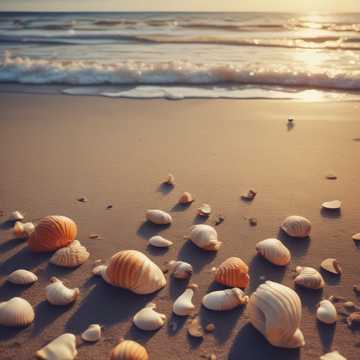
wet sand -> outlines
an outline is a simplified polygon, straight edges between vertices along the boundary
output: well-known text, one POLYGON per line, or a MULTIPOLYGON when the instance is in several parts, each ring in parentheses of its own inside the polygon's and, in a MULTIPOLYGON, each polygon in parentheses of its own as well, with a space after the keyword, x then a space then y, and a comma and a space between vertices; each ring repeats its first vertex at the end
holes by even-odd
POLYGON ((1 94, 0 101, 0 188, 1 208, 6 214, 0 218, 0 301, 21 295, 35 307, 36 320, 29 328, 17 330, 0 327, 0 359, 31 359, 36 350, 65 331, 79 335, 92 322, 104 325, 103 340, 93 345, 83 344, 78 347, 78 359, 108 359, 110 351, 121 337, 136 340, 145 345, 152 359, 199 359, 203 355, 214 353, 221 359, 259 359, 314 360, 328 350, 337 349, 349 360, 358 360, 360 352, 360 330, 350 330, 342 320, 334 326, 319 324, 315 318, 316 305, 323 298, 334 294, 359 302, 351 286, 360 282, 360 250, 351 239, 352 234, 360 231, 360 106, 356 103, 307 103, 280 101, 228 101, 224 100, 150 101, 115 100, 91 97, 1 94), (210 269, 230 256, 239 256, 249 264, 251 280, 247 293, 252 293, 262 281, 261 276, 293 287, 292 270, 297 265, 318 267, 322 259, 335 256, 343 266, 343 276, 335 277, 323 273, 326 284, 324 291, 296 289, 303 303, 302 328, 307 345, 298 351, 271 347, 250 324, 242 307, 229 312, 217 313, 200 308, 201 297, 211 289, 221 288, 213 283, 210 269), (153 295, 141 296, 110 286, 91 274, 93 260, 106 259, 121 249, 136 249, 144 252, 159 265, 171 259, 181 259, 193 263, 194 274, 191 280, 201 288, 194 298, 204 325, 213 321, 217 330, 200 341, 187 336, 184 319, 171 316, 172 302, 186 288, 186 282, 169 279, 167 287, 153 295), (79 239, 91 253, 91 260, 75 270, 66 270, 48 264, 49 254, 31 254, 22 240, 12 239, 5 216, 14 209, 24 212, 28 221, 50 214, 68 215, 78 223, 79 239), (201 220, 195 216, 196 208, 203 202, 211 204, 214 212, 207 222, 212 224, 219 213, 226 219, 217 229, 223 244, 218 253, 205 253, 183 239, 191 225, 201 220), (276 267, 255 255, 255 242, 270 237, 278 237, 290 248, 293 259, 287 268, 276 267), (69 287, 80 287, 81 298, 72 306, 62 308, 47 305, 44 289, 52 275, 65 279, 69 287), (150 301, 155 301, 159 310, 168 316, 168 323, 157 332, 141 332, 131 324, 132 315, 150 301), (279 223, 290 214, 304 215, 312 221, 313 229, 310 239, 300 240, 292 239, 279 232, 279 223), (18 267, 33 270, 39 277, 39 282, 25 288, 5 283, 3 278, 18 267), (144 222, 144 211, 149 208, 159 208, 172 212, 174 223, 169 227, 156 227, 144 222), (175 243, 167 252, 147 247, 147 238, 159 232, 175 243), (319 207, 322 202, 334 199, 343 200, 341 213, 322 212, 319 207), (191 191, 197 201, 185 209, 175 205, 182 191, 191 191), (242 202, 239 195, 253 187, 259 192, 253 202, 242 202), (176 185, 171 191, 160 185, 169 171, 175 175, 176 185), (338 180, 325 180, 325 174, 335 171, 338 180), (250 227, 247 217, 256 217, 259 225, 250 227), (286 127, 289 115, 295 118, 294 127, 286 127), (85 204, 75 200, 83 195, 90 199, 85 204), (91 233, 98 233, 103 239, 88 239, 91 233), (178 324, 175 332, 169 322, 178 324))

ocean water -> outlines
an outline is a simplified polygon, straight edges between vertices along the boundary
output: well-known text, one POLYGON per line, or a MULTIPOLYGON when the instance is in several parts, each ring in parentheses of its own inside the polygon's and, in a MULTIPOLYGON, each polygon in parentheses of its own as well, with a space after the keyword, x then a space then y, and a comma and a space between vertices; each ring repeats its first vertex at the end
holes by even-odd
MULTIPOLYGON (((56 90, 71 95, 99 95, 111 97, 183 99, 184 98, 270 98, 315 101, 360 100, 360 14, 317 15, 274 13, 0 13, 0 83, 32 85, 30 89, 37 89, 57 85, 56 90)), ((28 92, 29 86, 23 86, 28 92)))

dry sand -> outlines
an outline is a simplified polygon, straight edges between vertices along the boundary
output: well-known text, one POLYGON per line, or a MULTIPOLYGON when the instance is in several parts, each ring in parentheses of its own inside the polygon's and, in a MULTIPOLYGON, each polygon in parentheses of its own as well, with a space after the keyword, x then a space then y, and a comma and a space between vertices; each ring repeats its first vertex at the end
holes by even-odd
POLYGON ((152 359, 198 359, 203 355, 214 353, 221 359, 293 359, 312 360, 331 349, 337 349, 349 360, 360 359, 360 331, 351 331, 341 320, 334 327, 316 323, 315 308, 321 298, 334 294, 357 301, 351 285, 360 282, 360 253, 350 236, 360 230, 360 141, 359 105, 355 103, 313 103, 261 101, 191 100, 177 102, 154 100, 148 101, 114 100, 106 98, 2 94, 0 98, 0 162, 1 168, 0 187, 1 209, 7 213, 16 209, 25 213, 27 221, 51 214, 62 214, 73 218, 79 226, 79 239, 91 252, 91 259, 77 270, 65 270, 48 264, 49 255, 30 254, 24 241, 13 239, 5 222, 0 229, 0 301, 20 295, 30 301, 36 312, 36 321, 24 330, 13 330, 0 327, 0 359, 30 359, 39 348, 60 334, 70 332, 78 335, 92 323, 104 324, 103 340, 94 345, 81 344, 78 359, 108 359, 110 351, 120 337, 137 340, 146 346, 152 359), (231 256, 239 256, 249 264, 251 280, 247 293, 252 293, 262 281, 261 276, 293 287, 291 270, 297 265, 318 266, 325 257, 336 257, 343 267, 344 274, 339 278, 324 274, 326 286, 323 292, 297 289, 303 303, 302 327, 307 345, 299 351, 273 348, 249 323, 243 308, 218 314, 200 308, 201 297, 210 289, 219 288, 212 281, 211 268, 231 256), (187 337, 184 320, 171 316, 172 301, 185 289, 185 282, 169 280, 166 288, 154 295, 141 296, 107 285, 99 278, 91 277, 92 262, 97 259, 106 259, 120 249, 136 249, 144 252, 160 265, 169 260, 178 258, 191 262, 195 268, 192 280, 201 287, 195 298, 204 325, 212 321, 216 326, 215 332, 198 341, 187 337), (217 229, 223 246, 217 254, 203 252, 183 239, 190 225, 200 220, 195 217, 196 207, 203 202, 211 203, 215 215, 222 214, 226 219, 217 229), (293 258, 288 268, 275 267, 255 255, 255 242, 270 237, 279 237, 290 248, 293 258), (63 308, 50 306, 45 300, 44 289, 50 277, 54 275, 66 280, 68 286, 81 288, 81 299, 72 306, 63 308), (131 323, 132 315, 151 300, 155 301, 159 311, 167 314, 169 322, 160 331, 147 333, 137 330, 131 323), (294 240, 279 232, 279 225, 286 215, 299 214, 312 219, 313 231, 310 240, 294 240), (40 280, 27 288, 12 286, 4 282, 4 276, 19 267, 35 271, 40 280), (144 211, 149 208, 160 208, 172 212, 174 224, 166 229, 144 224, 144 211), (148 248, 147 239, 159 231, 176 244, 167 251, 158 251, 148 248), (334 215, 320 211, 320 203, 334 199, 343 200, 343 208, 340 214, 334 215), (190 191, 197 199, 187 210, 175 206, 178 198, 183 191, 190 191), (176 187, 169 192, 159 185, 170 171, 176 176, 176 187), (239 196, 251 187, 259 192, 252 203, 243 202, 239 196), (245 217, 257 217, 259 226, 251 227, 245 217), (329 172, 335 172, 339 178, 333 181, 323 178, 329 172), (287 126, 288 115, 295 117, 295 125, 291 130, 287 126), (103 239, 88 239, 90 233, 99 233, 103 239), (82 195, 90 199, 86 204, 75 201, 82 195), (173 321, 178 325, 175 331, 168 324, 173 321), (113 209, 105 210, 111 202, 113 209))

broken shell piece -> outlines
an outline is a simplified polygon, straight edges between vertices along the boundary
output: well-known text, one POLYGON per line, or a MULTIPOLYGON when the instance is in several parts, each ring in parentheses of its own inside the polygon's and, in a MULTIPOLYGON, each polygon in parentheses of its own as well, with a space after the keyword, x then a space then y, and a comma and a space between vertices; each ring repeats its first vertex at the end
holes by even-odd
POLYGON ((202 302, 203 306, 210 310, 219 311, 224 311, 233 309, 236 307, 247 303, 249 298, 245 295, 243 291, 237 288, 230 289, 222 290, 218 291, 214 291, 209 293, 203 297, 202 302))
POLYGON ((354 241, 360 241, 360 233, 357 233, 353 235, 352 238, 354 241))
POLYGON ((149 360, 149 357, 146 349, 141 345, 134 341, 128 340, 123 340, 113 349, 111 355, 110 360, 149 360))
POLYGON ((311 222, 306 218, 301 216, 295 215, 293 215, 286 218, 281 225, 281 229, 286 232, 288 236, 299 238, 304 238, 309 236, 311 231, 311 222))
POLYGON ((175 184, 175 178, 173 174, 169 173, 166 179, 163 183, 167 185, 174 186, 175 184))
POLYGON ((353 291, 358 294, 360 293, 360 285, 355 285, 357 284, 353 285, 353 291))
POLYGON ((335 258, 329 258, 322 261, 320 267, 321 265, 321 268, 329 272, 334 274, 339 275, 342 273, 342 270, 340 265, 335 258))
POLYGON ((89 342, 94 342, 98 341, 101 337, 101 326, 97 324, 91 324, 81 335, 81 337, 84 341, 89 342))
POLYGON ((59 266, 71 268, 79 266, 85 262, 86 262, 90 255, 86 248, 83 246, 81 244, 78 240, 74 240, 69 246, 61 248, 54 253, 50 259, 50 263, 59 266))
POLYGON ((332 351, 334 352, 327 353, 321 356, 320 359, 321 360, 347 360, 346 358, 341 355, 338 351, 332 351))
POLYGON ((35 317, 34 311, 30 303, 24 299, 20 297, 14 297, 9 300, 0 303, 0 325, 4 326, 13 327, 23 327, 27 326, 32 323, 35 317))
POLYGON ((322 208, 330 210, 339 210, 341 207, 342 202, 338 200, 334 200, 332 201, 328 201, 321 204, 322 208))
POLYGON ((67 305, 77 300, 80 294, 80 293, 78 288, 72 289, 66 287, 61 280, 60 280, 55 277, 50 278, 51 284, 46 287, 46 297, 49 303, 53 305, 57 305, 62 306, 67 305))
POLYGON ((319 304, 316 314, 317 319, 322 322, 328 324, 332 324, 336 322, 337 318, 337 312, 335 307, 331 301, 327 300, 322 300, 319 304))
POLYGON ((356 311, 358 312, 354 312, 347 317, 346 321, 349 327, 352 327, 354 325, 360 325, 360 311, 356 311))
POLYGON ((92 269, 92 272, 93 274, 98 276, 102 276, 105 271, 106 273, 107 265, 101 264, 96 266, 92 269))
POLYGON ((326 179, 332 180, 336 180, 337 179, 337 175, 333 173, 330 173, 326 175, 326 179))
POLYGON ((216 226, 220 225, 225 219, 222 215, 219 215, 217 219, 214 224, 216 226))
POLYGON ((187 279, 191 277, 193 272, 193 270, 192 265, 186 262, 180 261, 175 261, 173 260, 168 263, 171 273, 172 271, 172 276, 178 279, 187 279))
POLYGON ((166 320, 166 315, 159 313, 155 311, 156 307, 155 303, 149 303, 145 307, 135 314, 133 321, 134 323, 139 329, 147 331, 153 331, 157 330, 163 326, 166 320))
POLYGON ((324 287, 324 281, 320 273, 315 269, 311 267, 304 267, 298 266, 297 268, 296 266, 296 271, 297 275, 294 280, 295 284, 306 288, 313 289, 320 289, 324 287))
POLYGON ((73 334, 65 333, 52 341, 40 350, 36 352, 36 356, 40 359, 47 360, 73 360, 77 356, 76 343, 76 338, 73 334))
POLYGON ((194 200, 192 196, 189 192, 184 192, 179 199, 179 204, 189 204, 193 202, 194 200))
POLYGON ((256 251, 266 259, 270 262, 276 265, 280 266, 284 266, 288 264, 291 260, 291 256, 290 252, 286 246, 279 240, 274 238, 270 238, 261 241, 256 244, 256 251))
POLYGON ((154 235, 156 236, 152 236, 149 240, 149 244, 150 244, 153 246, 162 248, 167 247, 171 247, 169 246, 173 245, 173 242, 166 239, 159 235, 154 235))
POLYGON ((198 286, 195 284, 190 284, 187 289, 178 297, 173 305, 173 311, 176 315, 181 316, 187 316, 191 314, 195 308, 195 306, 192 302, 192 298, 194 294, 194 291, 198 289, 198 286))
POLYGON ((19 221, 16 221, 16 222, 13 229, 13 234, 14 234, 16 238, 25 238, 29 237, 34 230, 35 228, 34 224, 30 222, 26 223, 23 223, 19 221))
POLYGON ((252 201, 255 197, 257 193, 255 190, 251 189, 248 192, 242 195, 241 196, 241 197, 243 200, 252 201))
POLYGON ((7 277, 7 281, 17 285, 29 285, 37 281, 38 277, 33 273, 27 270, 23 269, 18 269, 13 272, 7 277))
POLYGON ((200 338, 201 338, 205 335, 204 334, 203 330, 200 324, 200 321, 198 316, 194 317, 196 318, 190 319, 188 320, 187 325, 187 330, 189 335, 193 337, 200 338))
POLYGON ((155 209, 150 209, 152 210, 147 210, 145 215, 147 220, 155 224, 162 225, 164 225, 172 223, 172 216, 164 211, 155 209))
POLYGON ((247 287, 249 283, 248 267, 245 262, 241 259, 237 257, 231 257, 226 260, 217 268, 213 268, 212 270, 215 276, 215 281, 225 286, 241 288, 242 289, 247 287))
POLYGON ((218 239, 217 232, 214 227, 204 224, 199 224, 191 227, 191 231, 188 237, 195 245, 204 250, 209 251, 217 251, 220 247, 222 243, 218 239))
POLYGON ((24 216, 18 211, 15 211, 11 213, 8 220, 11 221, 15 222, 16 221, 20 221, 24 220, 24 216))
POLYGON ((201 205, 198 209, 198 215, 201 216, 208 217, 211 213, 212 210, 209 204, 204 203, 204 204, 201 205))

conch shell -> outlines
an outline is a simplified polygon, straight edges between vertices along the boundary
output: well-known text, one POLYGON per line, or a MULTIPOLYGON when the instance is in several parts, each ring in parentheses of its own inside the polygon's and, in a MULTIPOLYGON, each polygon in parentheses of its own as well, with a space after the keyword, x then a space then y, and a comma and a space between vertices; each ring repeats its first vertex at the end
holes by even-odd
POLYGON ((162 225, 171 224, 172 222, 172 216, 164 211, 155 209, 149 209, 151 210, 147 210, 145 215, 147 220, 155 224, 162 225))
POLYGON ((290 252, 286 246, 279 240, 274 238, 270 238, 261 241, 256 244, 256 251, 260 254, 270 262, 276 265, 283 266, 287 265, 291 261, 291 256, 290 252))
POLYGON ((251 296, 247 308, 247 312, 253 326, 264 335, 271 344, 275 346, 287 348, 295 348, 303 346, 305 343, 303 335, 299 327, 301 320, 301 300, 295 291, 281 284, 270 281, 266 281, 265 283, 261 284, 251 296))
POLYGON ((319 304, 319 306, 316 313, 316 316, 318 320, 327 324, 332 324, 336 322, 337 318, 337 311, 335 307, 331 301, 327 300, 322 300, 319 304))
POLYGON ((215 275, 215 281, 223 285, 230 287, 235 287, 243 289, 247 287, 249 283, 250 278, 248 272, 248 267, 242 259, 235 257, 231 257, 226 260, 217 268, 212 269, 215 275))
POLYGON ((159 313, 155 311, 156 307, 155 303, 150 303, 146 305, 147 306, 135 314, 133 321, 136 326, 142 330, 149 331, 153 331, 157 330, 163 326, 166 320, 166 315, 159 313))
POLYGON ((98 341, 101 337, 101 326, 98 324, 91 324, 81 335, 81 337, 84 341, 89 342, 94 342, 98 341))
POLYGON ((35 317, 35 314, 33 309, 29 302, 24 299, 20 297, 15 297, 7 301, 0 303, 0 325, 4 326, 13 327, 23 327, 27 326, 32 323, 35 317))
POLYGON ((288 235, 292 237, 303 238, 308 237, 311 231, 311 222, 307 219, 304 217, 296 215, 293 215, 286 218, 281 225, 282 230, 284 230, 288 235))
POLYGON ((248 296, 245 295, 243 291, 237 288, 230 289, 222 290, 218 291, 214 291, 209 293, 203 297, 202 302, 203 306, 210 310, 221 311, 231 310, 240 305, 246 304, 249 300, 248 296))
POLYGON ((295 284, 298 285, 311 289, 320 289, 324 287, 324 281, 320 273, 315 269, 311 267, 304 267, 298 266, 297 268, 296 266, 296 271, 297 275, 294 280, 295 284))
POLYGON ((26 238, 30 236, 34 230, 35 228, 34 224, 31 222, 23 223, 17 220, 13 228, 13 234, 14 234, 16 238, 26 238))
POLYGON ((77 234, 77 227, 74 221, 67 217, 54 215, 55 216, 49 216, 42 218, 35 228, 34 232, 33 232, 28 240, 28 245, 32 251, 39 252, 50 252, 66 246, 70 244, 75 238, 77 234))
POLYGON ((36 357, 40 359, 47 360, 73 360, 77 355, 76 342, 76 338, 73 334, 65 333, 52 341, 40 350, 36 352, 36 357))
POLYGON ((194 291, 198 289, 198 287, 196 284, 192 284, 187 287, 187 288, 176 300, 173 305, 173 311, 176 315, 181 316, 187 316, 191 314, 195 308, 195 306, 192 302, 192 298, 194 294, 194 291))
POLYGON ((50 259, 50 263, 60 266, 65 267, 71 268, 76 267, 84 263, 88 259, 90 255, 86 248, 83 246, 81 244, 78 240, 74 240, 71 244, 58 250, 54 253, 50 259))
POLYGON ((211 251, 217 251, 223 243, 218 240, 217 232, 214 227, 204 224, 198 224, 191 227, 191 231, 188 237, 195 245, 204 250, 211 251))
POLYGON ((33 273, 27 270, 23 269, 18 269, 13 272, 7 277, 7 281, 17 285, 29 285, 37 281, 38 277, 33 273))
POLYGON ((78 288, 72 289, 67 288, 63 283, 63 282, 55 277, 50 278, 51 284, 46 287, 46 297, 49 303, 53 305, 67 305, 77 300, 80 294, 79 290, 78 288))
POLYGON ((166 285, 166 280, 163 273, 159 267, 154 263, 144 254, 135 250, 124 250, 126 251, 121 251, 113 255, 106 270, 105 275, 110 284, 124 288, 138 294, 149 294, 159 290, 166 285))
POLYGON ((173 260, 168 263, 171 273, 172 271, 172 276, 178 279, 187 279, 192 276, 193 270, 192 265, 186 262, 173 260))
POLYGON ((128 340, 124 340, 119 343, 112 351, 110 360, 149 360, 149 357, 146 349, 141 345, 134 341, 128 340))
POLYGON ((194 200, 192 196, 189 192, 184 192, 179 199, 179 204, 189 204, 193 202, 194 200))
POLYGON ((150 244, 153 246, 162 248, 169 247, 174 244, 173 243, 173 242, 164 238, 163 237, 159 235, 154 235, 156 236, 152 236, 149 240, 149 244, 150 244))

